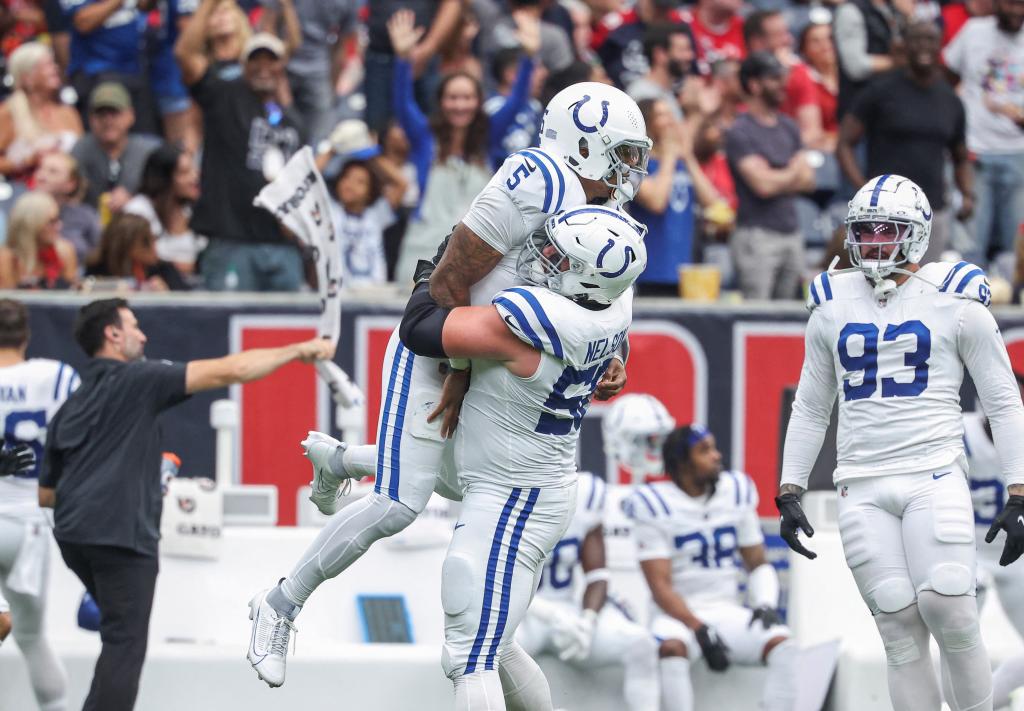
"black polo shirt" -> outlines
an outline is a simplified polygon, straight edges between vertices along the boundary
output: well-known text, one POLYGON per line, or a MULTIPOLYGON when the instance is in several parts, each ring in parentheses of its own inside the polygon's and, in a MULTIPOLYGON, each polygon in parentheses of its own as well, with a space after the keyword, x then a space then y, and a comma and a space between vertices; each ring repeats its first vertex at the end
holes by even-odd
POLYGON ((145 555, 157 555, 162 501, 160 470, 162 453, 160 428, 156 419, 164 410, 186 399, 185 378, 186 364, 166 361, 146 361, 124 362, 96 357, 81 371, 82 385, 65 403, 49 424, 39 485, 56 489, 55 536, 61 542, 125 547, 145 555))

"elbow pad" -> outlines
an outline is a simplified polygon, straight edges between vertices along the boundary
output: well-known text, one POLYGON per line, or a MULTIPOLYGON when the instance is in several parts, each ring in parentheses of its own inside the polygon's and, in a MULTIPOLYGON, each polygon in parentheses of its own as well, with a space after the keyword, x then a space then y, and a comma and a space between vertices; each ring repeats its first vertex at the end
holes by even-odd
POLYGON ((428 283, 421 283, 416 286, 407 304, 399 329, 400 338, 403 344, 416 355, 437 358, 447 357, 443 349, 442 338, 444 323, 452 309, 441 307, 430 295, 428 283))

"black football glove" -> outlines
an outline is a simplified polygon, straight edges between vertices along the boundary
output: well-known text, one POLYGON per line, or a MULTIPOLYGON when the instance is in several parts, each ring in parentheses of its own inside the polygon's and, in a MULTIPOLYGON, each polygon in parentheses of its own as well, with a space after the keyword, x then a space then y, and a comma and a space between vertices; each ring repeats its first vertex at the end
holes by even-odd
POLYGON ((764 606, 754 609, 748 627, 752 627, 754 623, 759 621, 766 630, 775 625, 781 624, 781 620, 777 611, 771 607, 767 606, 764 606))
POLYGON ((9 476, 32 468, 35 464, 36 460, 34 452, 31 446, 27 444, 19 444, 14 447, 0 451, 0 476, 9 476))
POLYGON ((695 631, 697 641, 709 668, 716 672, 723 672, 728 669, 730 662, 727 654, 728 648, 715 630, 707 625, 703 625, 695 631))
POLYGON ((1000 566, 1007 566, 1017 560, 1024 552, 1024 496, 1018 495, 1011 495, 1008 499, 1003 510, 993 522, 985 537, 985 543, 992 543, 1001 529, 1006 531, 1006 539, 1003 551, 999 561, 1000 566))
POLYGON ((801 531, 809 537, 813 537, 814 529, 809 523, 802 509, 798 495, 794 493, 785 493, 776 497, 775 502, 781 516, 780 535, 792 550, 812 560, 816 558, 817 554, 805 548, 798 538, 798 532, 801 531))

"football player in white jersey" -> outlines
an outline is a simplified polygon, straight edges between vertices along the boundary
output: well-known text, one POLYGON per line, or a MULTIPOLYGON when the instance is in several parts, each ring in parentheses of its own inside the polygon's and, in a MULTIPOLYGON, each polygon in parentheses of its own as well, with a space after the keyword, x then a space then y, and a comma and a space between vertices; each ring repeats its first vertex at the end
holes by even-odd
POLYGON ((0 299, 0 414, 4 443, 9 446, 26 443, 34 450, 36 465, 12 476, 0 476, 0 588, 10 604, 13 621, 13 635, 25 659, 36 700, 43 711, 63 711, 67 708, 65 671, 43 633, 46 583, 49 567, 50 529, 38 504, 38 470, 48 423, 80 381, 74 369, 60 361, 24 357, 29 338, 28 311, 22 303, 8 299, 0 299))
POLYGON ((642 483, 649 477, 658 477, 664 473, 662 451, 665 438, 675 427, 675 421, 661 402, 651 395, 631 393, 617 398, 602 418, 602 437, 605 451, 611 455, 613 462, 630 476, 632 483, 642 483))
MULTIPOLYGON (((273 687, 284 683, 287 639, 300 608, 321 583, 341 573, 379 539, 402 531, 423 509, 435 489, 452 498, 459 497, 457 484, 442 476, 446 439, 453 431, 468 378, 464 363, 415 356, 402 342, 398 329, 393 332, 383 363, 383 405, 380 412, 377 445, 349 447, 321 433, 313 433, 302 444, 313 465, 312 500, 326 515, 336 512, 339 488, 346 479, 375 475, 374 493, 352 503, 331 519, 288 577, 275 587, 257 594, 250 603, 253 633, 248 657, 262 678, 273 687), (264 647, 259 629, 272 630, 275 643, 264 647)), ((421 262, 413 295, 429 292, 442 308, 488 303, 496 293, 521 281, 516 272, 517 259, 528 239, 551 215, 599 200, 629 201, 644 174, 651 145, 639 107, 625 93, 603 84, 583 83, 568 87, 553 98, 546 109, 540 147, 527 149, 509 157, 470 207, 462 221, 442 245, 434 263, 421 262)), ((596 395, 601 400, 617 393, 625 383, 625 343, 599 385, 596 395)))
POLYGON ((780 491, 781 535, 796 552, 814 558, 797 538, 797 531, 814 534, 798 503, 822 443, 835 399, 839 398, 838 458, 834 479, 838 492, 839 527, 847 562, 878 627, 886 651, 890 697, 896 711, 940 708, 941 700, 930 657, 929 636, 934 637, 940 649, 943 695, 953 710, 992 710, 992 680, 989 662, 979 631, 975 591, 974 519, 966 474, 959 393, 965 367, 970 371, 988 419, 1011 496, 986 536, 991 541, 1001 527, 1008 533, 1000 565, 1014 561, 1024 549, 1024 410, 998 326, 987 308, 991 296, 984 271, 966 262, 919 264, 929 242, 931 209, 923 191, 908 178, 884 174, 869 181, 851 200, 847 220, 847 245, 853 269, 821 274, 811 282, 804 362, 785 443, 780 491))
POLYGON ((664 469, 670 480, 640 485, 625 504, 633 519, 641 566, 657 609, 650 628, 661 641, 661 700, 663 711, 693 711, 694 705, 689 669, 693 661, 703 656, 712 671, 724 672, 731 663, 769 667, 759 708, 768 711, 789 711, 796 706, 796 646, 787 627, 780 624, 778 613, 779 583, 775 570, 767 559, 757 510, 759 499, 754 483, 744 472, 722 471, 722 459, 713 434, 701 425, 686 425, 673 431, 664 443, 664 469), (741 564, 747 572, 748 607, 743 606, 739 589, 741 564))
MULTIPOLYGON (((977 595, 979 611, 983 608, 988 590, 994 586, 1003 609, 1020 636, 1024 639, 1024 565, 998 566, 1001 549, 996 543, 985 543, 986 533, 1003 509, 1006 498, 1005 479, 993 441, 990 428, 983 412, 964 413, 964 443, 968 464, 968 477, 974 511, 976 545, 978 553, 978 586, 977 595)), ((1024 654, 1005 660, 993 673, 993 707, 997 709, 1010 704, 1010 692, 1024 685, 1024 654)))
POLYGON ((546 558, 565 532, 576 509, 576 448, 581 424, 592 395, 627 332, 632 313, 632 284, 647 263, 641 227, 622 213, 608 208, 583 206, 551 218, 523 250, 518 269, 526 281, 545 286, 512 287, 497 293, 490 306, 432 309, 427 291, 411 300, 402 323, 402 338, 414 352, 433 357, 472 357, 473 378, 463 404, 455 440, 455 464, 465 497, 442 572, 442 603, 446 619, 443 667, 455 685, 457 711, 506 708, 541 711, 552 709, 550 692, 541 670, 512 638, 526 611, 546 558))
POLYGON ((605 565, 605 547, 603 529, 607 486, 604 480, 584 471, 579 475, 576 509, 568 530, 555 546, 544 567, 538 590, 515 639, 531 657, 544 652, 556 653, 562 660, 581 667, 592 668, 619 663, 625 667, 624 697, 628 711, 659 711, 658 662, 658 644, 653 635, 642 626, 632 621, 608 594, 609 573, 605 565))

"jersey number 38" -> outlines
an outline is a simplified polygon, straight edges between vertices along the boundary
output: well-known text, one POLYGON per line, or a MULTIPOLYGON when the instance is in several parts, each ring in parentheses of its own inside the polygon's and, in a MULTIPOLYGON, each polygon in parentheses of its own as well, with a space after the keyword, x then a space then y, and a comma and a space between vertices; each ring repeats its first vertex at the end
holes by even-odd
POLYGON ((928 360, 931 354, 931 332, 920 320, 911 320, 898 324, 887 324, 883 334, 878 325, 871 323, 848 323, 841 330, 838 342, 838 353, 841 364, 846 371, 843 386, 846 401, 865 399, 875 394, 881 381, 881 398, 919 396, 928 386, 928 360), (896 348, 894 342, 902 336, 912 336, 915 343, 912 349, 904 354, 904 367, 913 368, 913 380, 900 382, 893 377, 879 377, 879 348, 896 348), (863 373, 858 385, 854 373, 863 373), (853 355, 850 350, 860 350, 860 355, 853 355), (855 348, 858 341, 862 343, 862 348, 855 348))

